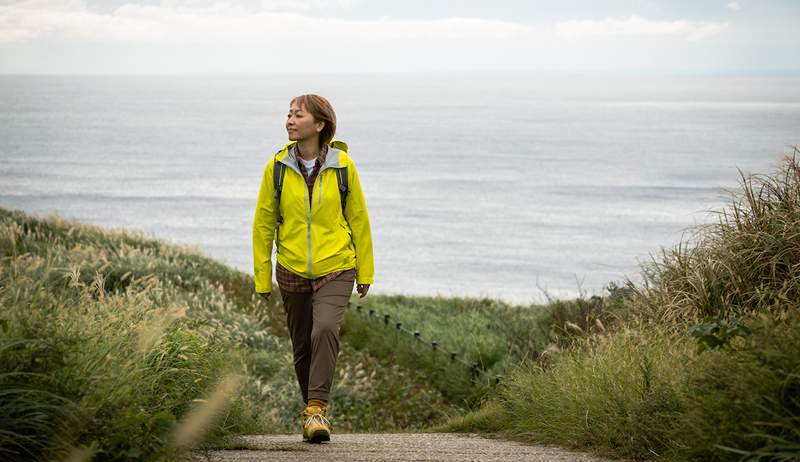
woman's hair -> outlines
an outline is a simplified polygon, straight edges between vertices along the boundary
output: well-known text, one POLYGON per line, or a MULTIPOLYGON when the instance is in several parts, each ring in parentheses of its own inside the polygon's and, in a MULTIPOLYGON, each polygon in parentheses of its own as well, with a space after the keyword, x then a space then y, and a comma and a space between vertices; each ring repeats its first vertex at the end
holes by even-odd
POLYGON ((325 125, 320 133, 320 140, 321 146, 325 146, 333 139, 336 129, 336 116, 331 104, 327 99, 321 96, 313 94, 305 94, 292 98, 290 105, 296 103, 303 107, 313 116, 316 121, 324 121, 325 125))

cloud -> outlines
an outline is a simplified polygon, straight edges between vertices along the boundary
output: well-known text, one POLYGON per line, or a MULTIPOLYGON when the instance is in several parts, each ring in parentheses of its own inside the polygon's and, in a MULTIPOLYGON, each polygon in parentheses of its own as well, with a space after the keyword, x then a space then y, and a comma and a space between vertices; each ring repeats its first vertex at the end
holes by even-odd
POLYGON ((741 9, 741 7, 739 3, 734 1, 735 2, 729 2, 727 5, 727 7, 733 10, 735 10, 737 11, 741 9))
MULTIPOLYGON (((242 7, 228 3, 201 1, 164 1, 159 5, 126 4, 109 14, 101 14, 90 10, 79 1, 53 1, 35 0, 0 7, 0 43, 27 41, 52 37, 69 40, 110 40, 149 43, 238 43, 254 44, 270 42, 309 40, 348 40, 441 39, 446 40, 508 38, 531 33, 532 26, 505 21, 455 17, 430 20, 390 20, 361 21, 324 17, 315 17, 299 14, 296 10, 308 10, 319 7, 324 0, 291 1, 271 0, 262 2, 262 9, 256 12, 248 11, 242 7), (294 11, 285 11, 289 3, 294 11)), ((343 8, 351 7, 353 0, 339 0, 335 3, 343 8)))
POLYGON ((552 26, 538 27, 520 22, 475 18, 455 17, 413 20, 403 19, 352 20, 325 15, 313 16, 309 13, 321 8, 350 8, 355 0, 262 0, 255 11, 236 3, 208 0, 162 0, 160 4, 127 3, 111 12, 103 14, 88 8, 81 0, 27 0, 0 7, 0 43, 30 42, 39 39, 55 39, 63 41, 140 43, 161 45, 180 44, 232 44, 253 45, 295 43, 359 43, 403 40, 472 41, 514 40, 516 44, 553 43, 559 40, 578 41, 617 36, 633 37, 638 36, 680 37, 688 41, 696 41, 719 34, 727 24, 693 22, 685 20, 655 21, 636 16, 598 20, 575 20, 559 22, 552 26))
POLYGON ((712 23, 700 23, 684 20, 662 21, 649 20, 638 16, 633 15, 625 19, 609 18, 602 20, 572 20, 559 22, 554 26, 555 33, 560 37, 570 40, 579 40, 600 37, 627 36, 662 36, 681 37, 688 41, 695 41, 716 35, 726 28, 728 24, 712 23))
POLYGON ((261 11, 298 12, 302 12, 307 13, 329 9, 337 10, 351 10, 356 3, 356 0, 261 0, 261 11))

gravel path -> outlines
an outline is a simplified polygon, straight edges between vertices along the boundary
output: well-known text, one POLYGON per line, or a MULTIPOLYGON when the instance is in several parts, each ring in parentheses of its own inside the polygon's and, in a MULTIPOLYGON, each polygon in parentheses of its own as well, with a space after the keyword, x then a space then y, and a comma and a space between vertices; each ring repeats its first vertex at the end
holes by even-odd
POLYGON ((319 444, 304 443, 300 435, 253 435, 241 437, 242 446, 248 449, 203 451, 194 454, 194 461, 222 462, 323 460, 336 462, 353 461, 499 461, 608 462, 604 459, 558 448, 535 445, 529 445, 497 439, 490 439, 474 434, 438 433, 376 433, 372 434, 333 434, 330 442, 319 444))

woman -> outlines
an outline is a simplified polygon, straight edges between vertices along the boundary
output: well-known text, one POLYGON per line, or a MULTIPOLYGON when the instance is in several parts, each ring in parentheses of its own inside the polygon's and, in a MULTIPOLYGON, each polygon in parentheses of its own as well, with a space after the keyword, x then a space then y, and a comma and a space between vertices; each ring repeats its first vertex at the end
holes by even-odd
POLYGON ((268 163, 263 174, 253 225, 255 290, 268 302, 272 291, 272 245, 276 242, 276 273, 293 348, 295 371, 306 407, 300 417, 304 440, 313 442, 330 441, 330 424, 327 418, 327 405, 339 348, 339 327, 355 283, 360 297, 366 296, 373 281, 373 255, 369 219, 357 172, 344 142, 333 139, 336 128, 336 116, 329 102, 321 96, 310 94, 292 98, 286 124, 289 141, 268 163))

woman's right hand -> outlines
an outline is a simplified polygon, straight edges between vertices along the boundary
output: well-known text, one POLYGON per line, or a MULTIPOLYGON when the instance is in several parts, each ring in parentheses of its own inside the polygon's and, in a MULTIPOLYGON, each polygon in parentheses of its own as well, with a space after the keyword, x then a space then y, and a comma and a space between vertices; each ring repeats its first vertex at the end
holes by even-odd
POLYGON ((271 292, 266 292, 262 293, 258 293, 266 302, 270 302, 271 300, 271 292))

